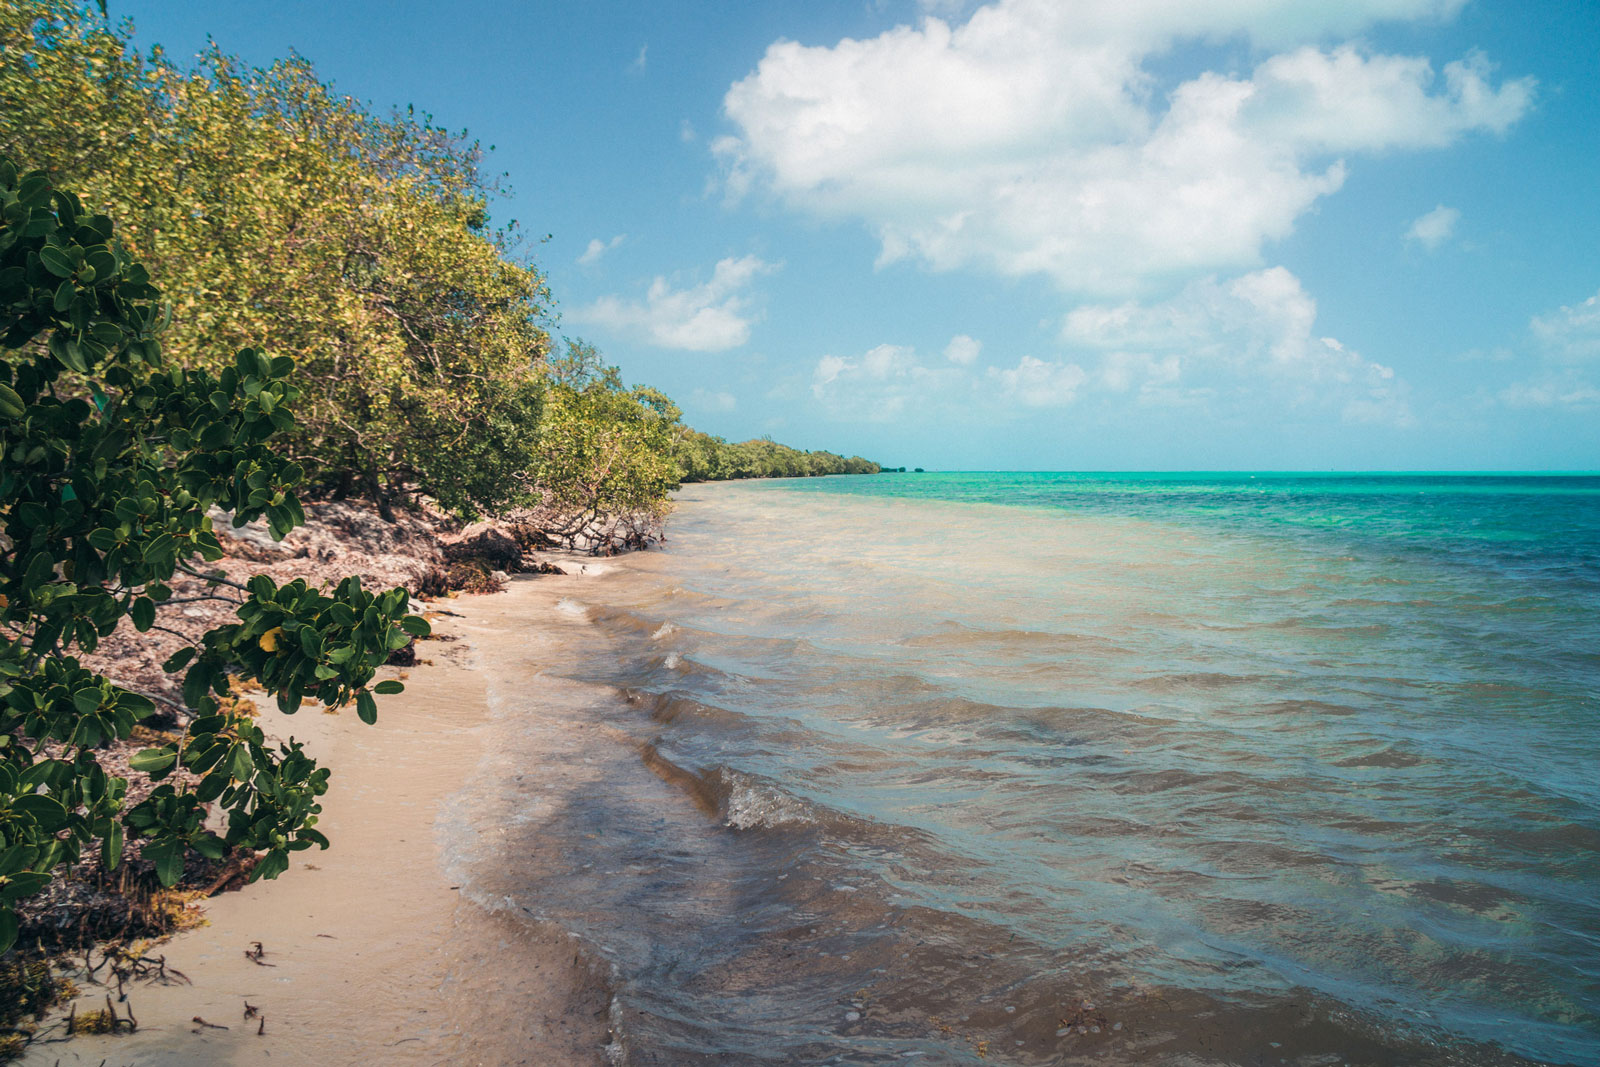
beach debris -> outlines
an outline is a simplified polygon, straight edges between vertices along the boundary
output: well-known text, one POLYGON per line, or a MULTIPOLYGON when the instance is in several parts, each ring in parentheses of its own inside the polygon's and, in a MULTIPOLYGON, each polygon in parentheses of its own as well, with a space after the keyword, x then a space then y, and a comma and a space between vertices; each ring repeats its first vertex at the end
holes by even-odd
POLYGON ((1074 1033, 1081 1035, 1101 1033, 1103 1029, 1110 1029, 1111 1025, 1104 1013, 1098 1010, 1094 1002, 1086 999, 1082 1001, 1071 1016, 1061 1018, 1056 1036, 1064 1036, 1074 1033))
POLYGON ((243 1001, 243 1019, 247 1020, 258 1015, 260 1010, 255 1006, 251 1005, 248 1001, 243 1001))
POLYGON ((126 1019, 119 1016, 108 992, 105 996, 105 1010, 97 1009, 78 1014, 76 1002, 70 1008, 66 1023, 66 1032, 69 1036, 74 1034, 119 1033, 125 1026, 128 1033, 136 1032, 139 1024, 131 1009, 131 1004, 125 1005, 126 1019))
POLYGON ((124 1002, 128 999, 124 983, 130 980, 154 981, 169 985, 176 981, 193 985, 186 973, 168 965, 164 954, 154 958, 144 953, 143 942, 137 942, 131 949, 117 943, 103 950, 105 954, 99 966, 88 969, 88 956, 85 961, 90 981, 100 966, 110 965, 110 976, 115 979, 118 1002, 124 1002))
POLYGON ((208 1022, 200 1016, 197 1015, 192 1018, 192 1022, 198 1025, 192 1032, 198 1033, 203 1029, 230 1030, 228 1026, 208 1022))
POLYGON ((257 1036, 264 1036, 265 1016, 261 1015, 259 1020, 257 1036))
POLYGON ((244 956, 248 959, 260 966, 265 966, 272 967, 277 965, 264 961, 265 951, 262 941, 254 941, 251 948, 243 951, 244 956))

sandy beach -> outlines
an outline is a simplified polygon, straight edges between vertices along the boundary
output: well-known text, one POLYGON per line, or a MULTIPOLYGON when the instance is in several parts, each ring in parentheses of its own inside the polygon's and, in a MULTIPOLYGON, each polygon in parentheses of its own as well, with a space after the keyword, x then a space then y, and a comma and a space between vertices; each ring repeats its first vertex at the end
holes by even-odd
MULTIPOLYGON (((205 902, 208 924, 150 949, 189 980, 130 984, 126 1003, 139 1022, 137 1033, 40 1041, 21 1062, 27 1064, 201 1065, 262 1063, 353 1064, 592 1064, 605 1062, 610 995, 600 973, 563 935, 546 934, 462 900, 441 853, 440 814, 482 763, 491 713, 484 670, 496 660, 481 642, 501 637, 478 625, 481 615, 534 617, 582 576, 515 581, 507 595, 434 601, 436 638, 418 646, 423 663, 404 672, 406 693, 383 700, 377 726, 365 727, 351 714, 262 712, 271 731, 300 738, 334 774, 321 825, 333 843, 329 851, 299 853, 289 874, 205 902), (256 941, 265 949, 259 963, 246 955, 256 941)), ((88 986, 79 1010, 104 1006, 105 988, 88 986)), ((537 631, 515 635, 525 653, 537 631)))

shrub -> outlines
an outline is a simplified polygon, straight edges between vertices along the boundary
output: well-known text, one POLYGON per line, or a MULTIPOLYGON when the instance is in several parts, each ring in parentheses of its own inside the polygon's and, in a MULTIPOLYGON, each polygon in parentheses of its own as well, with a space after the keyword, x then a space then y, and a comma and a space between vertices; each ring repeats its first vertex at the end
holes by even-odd
POLYGON ((126 739, 155 703, 82 667, 71 651, 90 652, 125 620, 142 632, 153 627, 176 572, 205 577, 195 564, 223 554, 206 513, 212 504, 234 512, 237 525, 265 516, 278 538, 305 518, 294 492, 304 471, 270 447, 273 436, 293 428, 292 361, 244 349, 218 374, 168 366, 161 355, 159 291, 116 240, 111 219, 88 211, 74 194, 56 190, 42 172, 23 174, 0 155, 0 656, 0 953, 14 942, 18 925, 13 905, 47 886, 58 870, 97 842, 106 866, 118 864, 126 835, 139 837, 164 886, 177 881, 189 848, 214 858, 232 847, 265 851, 251 877, 275 877, 287 868, 289 852, 328 844, 315 827, 328 776, 294 741, 273 748, 251 719, 221 708, 230 673, 261 684, 290 713, 309 697, 335 707, 353 702, 365 722, 376 719, 375 693, 399 692, 400 682, 370 683, 387 654, 428 629, 425 620, 405 614, 405 590, 373 594, 349 578, 329 592, 296 580, 279 587, 263 575, 250 579, 236 623, 217 627, 167 661, 167 671, 186 670, 183 697, 197 713, 178 740, 136 754, 131 766, 159 781, 181 765, 199 779, 193 788, 165 783, 125 812, 126 780, 107 774, 96 755, 101 744, 126 739), (204 828, 205 806, 215 802, 228 813, 221 836, 204 828))

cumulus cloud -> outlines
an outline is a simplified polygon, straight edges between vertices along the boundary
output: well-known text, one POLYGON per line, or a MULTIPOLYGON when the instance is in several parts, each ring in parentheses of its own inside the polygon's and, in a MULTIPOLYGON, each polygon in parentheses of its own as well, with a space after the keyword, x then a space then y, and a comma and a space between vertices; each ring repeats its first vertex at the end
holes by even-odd
POLYGON ((881 343, 858 357, 848 358, 830 354, 819 359, 814 371, 811 389, 813 396, 832 416, 870 422, 893 422, 912 412, 926 414, 946 397, 955 380, 955 372, 924 366, 912 347, 881 343))
POLYGON ((1548 355, 1563 361, 1582 361, 1600 357, 1600 292, 1573 306, 1563 306, 1553 312, 1532 318, 1530 328, 1548 355))
POLYGON ((1411 421, 1405 389, 1391 368, 1368 360, 1316 330, 1317 307, 1296 276, 1280 266, 1224 280, 1209 278, 1189 284, 1170 300, 1159 302, 1086 305, 1071 311, 1064 320, 1061 339, 1069 345, 1105 353, 1096 384, 1117 393, 1136 389, 1150 397, 1176 402, 1247 397, 1301 409, 1332 408, 1348 419, 1403 424, 1411 421))
POLYGON ((1044 361, 1031 356, 1023 356, 1015 367, 1007 369, 989 368, 988 377, 998 384, 1003 393, 1028 407, 1063 407, 1069 405, 1076 399, 1078 390, 1088 376, 1077 364, 1044 361))
POLYGON ((1317 305, 1294 274, 1276 266, 1230 278, 1209 277, 1190 283, 1168 300, 1085 304, 1065 315, 1060 333, 1061 351, 1052 356, 1023 355, 1015 361, 979 366, 976 342, 967 350, 953 339, 941 360, 924 361, 912 347, 882 343, 858 356, 823 355, 814 366, 810 386, 813 397, 833 417, 880 422, 943 419, 953 422, 1028 417, 1044 410, 1081 406, 1100 411, 1128 403, 1199 410, 1215 415, 1273 419, 1278 415, 1328 415, 1348 421, 1405 426, 1413 422, 1406 385, 1389 366, 1370 360, 1317 330, 1317 305), (953 350, 972 359, 951 359, 953 350))
POLYGON ((1529 331, 1535 343, 1539 362, 1532 367, 1532 378, 1506 386, 1495 396, 1501 403, 1513 408, 1588 409, 1600 406, 1600 387, 1592 379, 1591 362, 1600 359, 1600 291, 1584 301, 1533 317, 1530 321, 1529 331))
POLYGON ((577 322, 597 324, 662 347, 695 351, 720 351, 740 346, 748 340, 754 316, 747 290, 754 278, 778 268, 752 255, 718 261, 709 282, 676 289, 665 277, 657 276, 651 283, 643 301, 631 301, 609 295, 568 314, 577 322))
POLYGON ((969 365, 975 362, 981 352, 982 346, 981 342, 965 334, 958 334, 953 337, 944 349, 945 358, 952 363, 960 365, 969 365))
POLYGON ((626 238, 626 234, 619 234, 607 241, 603 241, 597 238, 591 239, 582 255, 580 255, 577 262, 583 266, 590 266, 597 262, 608 252, 618 247, 626 238))
POLYGON ((819 48, 782 40, 770 46, 754 72, 730 87, 723 104, 738 133, 715 142, 733 195, 759 187, 810 213, 862 220, 880 238, 880 264, 911 257, 939 270, 975 265, 1007 275, 1045 274, 1068 290, 1110 294, 1134 291, 1150 279, 1254 264, 1265 243, 1287 236, 1302 213, 1344 183, 1346 154, 1447 145, 1470 131, 1502 131, 1527 111, 1534 91, 1531 78, 1495 81, 1487 59, 1475 53, 1436 70, 1426 58, 1373 54, 1351 45, 1327 50, 1304 46, 1270 56, 1245 77, 1202 71, 1159 98, 1146 62, 1181 40, 1248 36, 1263 44, 1284 45, 1357 29, 1378 20, 1448 17, 1460 0, 1362 0, 1288 5, 1275 0, 1153 0, 1136 4, 1120 0, 995 0, 956 26, 934 16, 869 38, 819 48))
POLYGON ((813 370, 811 392, 828 415, 856 421, 893 422, 908 418, 965 421, 1010 417, 1026 410, 1072 405, 1089 376, 1078 365, 1023 356, 1013 367, 973 368, 976 352, 965 362, 947 360, 944 364, 925 364, 911 346, 881 344, 856 357, 822 356, 813 370))
POLYGON ((1406 232, 1405 236, 1407 240, 1417 242, 1430 251, 1435 250, 1452 236, 1456 225, 1461 217, 1459 210, 1441 204, 1413 221, 1406 232))
POLYGON ((1506 406, 1516 408, 1549 409, 1554 408, 1587 409, 1600 406, 1600 388, 1569 376, 1515 383, 1500 391, 1497 398, 1506 406))

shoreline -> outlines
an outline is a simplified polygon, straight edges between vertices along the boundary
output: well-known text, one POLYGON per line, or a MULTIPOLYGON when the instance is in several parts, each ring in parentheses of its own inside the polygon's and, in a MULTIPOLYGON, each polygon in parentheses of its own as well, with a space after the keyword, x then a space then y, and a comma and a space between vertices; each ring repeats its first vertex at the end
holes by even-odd
MULTIPOLYGON (((204 901, 205 925, 176 935, 150 949, 189 980, 135 981, 127 986, 127 1001, 140 1023, 136 1033, 39 1040, 16 1062, 27 1065, 161 1064, 177 1067, 261 1062, 359 1063, 377 1053, 384 1063, 603 1064, 611 993, 603 972, 569 938, 465 901, 449 867, 443 832, 450 803, 472 783, 489 753, 491 710, 488 673, 496 659, 478 644, 493 634, 472 625, 482 599, 463 597, 434 603, 453 614, 434 618, 436 639, 420 643, 416 668, 385 668, 380 677, 406 677, 406 692, 383 700, 375 726, 308 707, 291 718, 264 704, 260 720, 271 736, 298 738, 333 773, 320 824, 332 847, 296 853, 286 875, 204 901), (256 941, 265 949, 259 963, 245 955, 256 941), (259 1013, 245 1018, 246 1003, 259 1013)), ((76 1000, 79 1013, 103 1006, 107 987, 91 984, 76 1000)), ((534 579, 553 600, 578 576, 534 579)), ((524 600, 533 590, 520 581, 492 599, 524 600)))

